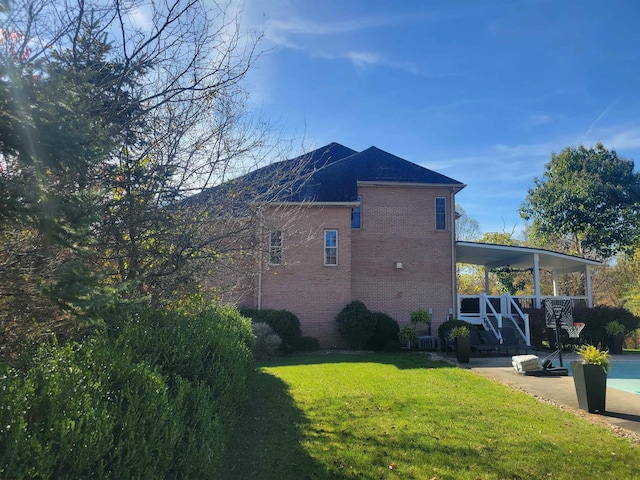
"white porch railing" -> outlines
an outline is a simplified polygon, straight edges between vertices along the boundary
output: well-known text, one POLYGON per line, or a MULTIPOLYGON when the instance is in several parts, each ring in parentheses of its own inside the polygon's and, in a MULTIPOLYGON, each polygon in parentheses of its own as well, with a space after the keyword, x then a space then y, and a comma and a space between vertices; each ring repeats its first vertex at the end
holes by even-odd
MULTIPOLYGON (((492 330, 500 339, 500 329, 504 326, 513 327, 528 347, 531 345, 529 315, 523 312, 522 308, 532 308, 535 303, 535 296, 513 297, 507 294, 500 296, 490 296, 486 294, 478 295, 458 295, 457 318, 475 324, 481 325, 488 330, 492 330)), ((587 302, 586 297, 570 297, 576 303, 586 306, 587 302)))
MULTIPOLYGON (((479 295, 464 295, 458 294, 457 318, 473 324, 482 325, 486 330, 491 330, 500 338, 499 329, 503 327, 506 321, 509 326, 514 328, 525 342, 527 346, 531 346, 529 316, 521 310, 528 308, 535 308, 536 302, 536 296, 512 296, 507 294, 500 296, 490 296, 484 293, 479 295)), ((564 296, 560 297, 554 296, 540 297, 541 304, 546 298, 555 299, 571 300, 573 308, 588 306, 588 296, 564 296)))

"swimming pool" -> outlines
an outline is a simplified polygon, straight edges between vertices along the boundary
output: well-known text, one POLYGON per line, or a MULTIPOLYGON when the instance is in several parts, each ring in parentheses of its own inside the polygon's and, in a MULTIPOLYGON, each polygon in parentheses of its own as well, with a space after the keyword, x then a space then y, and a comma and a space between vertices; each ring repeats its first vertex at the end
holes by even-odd
MULTIPOLYGON (((616 389, 640 395, 640 358, 636 359, 621 359, 613 357, 611 361, 611 367, 607 376, 607 386, 616 389)), ((572 376, 571 368, 569 368, 569 375, 572 376)))
POLYGON ((607 382, 608 386, 613 388, 640 395, 640 360, 618 360, 612 359, 611 368, 608 373, 607 382))

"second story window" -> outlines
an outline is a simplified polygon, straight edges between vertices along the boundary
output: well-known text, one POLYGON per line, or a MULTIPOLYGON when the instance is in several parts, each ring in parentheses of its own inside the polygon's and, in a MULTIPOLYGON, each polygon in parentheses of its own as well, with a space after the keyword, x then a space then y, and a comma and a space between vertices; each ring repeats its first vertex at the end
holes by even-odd
POLYGON ((358 198, 359 205, 352 208, 351 215, 351 228, 356 229, 362 228, 361 227, 362 202, 362 198, 360 195, 358 198))
POLYGON ((273 265, 281 265, 283 260, 282 249, 282 231, 277 230, 275 231, 271 231, 269 237, 269 263, 273 265))
POLYGON ((441 231, 446 230, 446 199, 443 197, 437 197, 435 200, 435 224, 436 230, 441 231))
POLYGON ((324 266, 336 266, 338 263, 338 244, 338 230, 325 230, 324 235, 324 266))

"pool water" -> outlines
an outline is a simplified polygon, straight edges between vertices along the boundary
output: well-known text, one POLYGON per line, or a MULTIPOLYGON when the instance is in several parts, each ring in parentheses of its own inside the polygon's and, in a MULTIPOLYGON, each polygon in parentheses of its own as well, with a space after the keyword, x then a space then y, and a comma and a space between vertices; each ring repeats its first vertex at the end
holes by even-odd
MULTIPOLYGON (((620 360, 613 358, 611 362, 611 367, 607 376, 607 386, 613 388, 640 395, 640 359, 635 360, 620 359, 620 360)), ((573 375, 569 366, 569 376, 573 375)))
POLYGON ((640 394, 640 360, 634 361, 619 361, 613 360, 611 368, 608 373, 607 382, 608 386, 631 393, 640 394))

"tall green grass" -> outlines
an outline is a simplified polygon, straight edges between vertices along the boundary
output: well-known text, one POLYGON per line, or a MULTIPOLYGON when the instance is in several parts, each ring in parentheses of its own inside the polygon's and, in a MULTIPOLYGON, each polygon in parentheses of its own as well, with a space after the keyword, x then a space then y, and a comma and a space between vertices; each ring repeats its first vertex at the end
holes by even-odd
POLYGON ((524 393, 491 381, 472 372, 429 361, 421 355, 399 354, 317 355, 283 359, 262 367, 256 375, 248 407, 227 453, 220 479, 293 479, 358 478, 439 479, 513 479, 640 478, 640 448, 629 441, 614 436, 607 430, 552 406, 541 403, 524 393))

